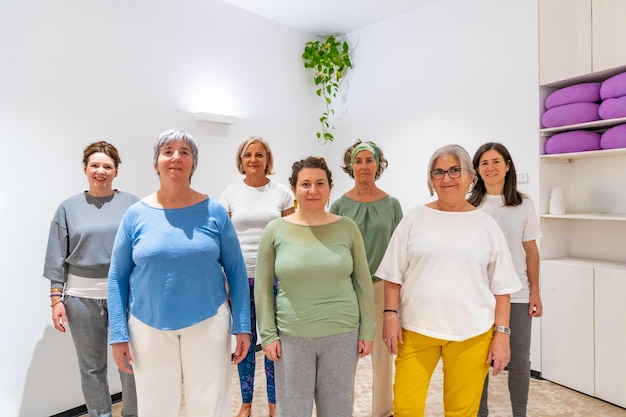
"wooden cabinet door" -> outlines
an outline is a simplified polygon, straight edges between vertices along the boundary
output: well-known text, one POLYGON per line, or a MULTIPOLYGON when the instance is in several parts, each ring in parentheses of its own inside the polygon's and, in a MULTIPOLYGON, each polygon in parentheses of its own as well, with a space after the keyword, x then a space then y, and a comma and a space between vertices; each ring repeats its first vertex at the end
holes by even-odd
POLYGON ((595 270, 595 339, 596 343, 595 350, 595 395, 599 398, 626 408, 626 303, 624 299, 626 295, 626 267, 617 267, 613 268, 598 266, 595 270))
POLYGON ((541 338, 542 350, 541 355, 542 377, 549 380, 589 395, 594 395, 594 301, 593 293, 594 271, 593 266, 577 264, 558 260, 547 260, 541 262, 541 287, 544 312, 541 322, 541 338))
POLYGON ((539 0, 539 75, 540 85, 546 84, 587 74, 592 72, 592 36, 591 0, 539 0))
POLYGON ((610 69, 616 67, 626 66, 626 47, 624 43, 626 40, 626 1, 622 0, 592 0, 592 16, 593 62, 592 66, 594 72, 610 69))

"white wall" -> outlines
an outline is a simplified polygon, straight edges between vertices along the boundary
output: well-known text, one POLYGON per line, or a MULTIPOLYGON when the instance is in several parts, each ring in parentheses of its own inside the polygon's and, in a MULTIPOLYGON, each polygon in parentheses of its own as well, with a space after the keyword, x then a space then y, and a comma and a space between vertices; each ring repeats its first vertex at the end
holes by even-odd
MULTIPOLYGON (((80 163, 84 145, 103 138, 117 145, 123 159, 115 187, 142 196, 156 189, 157 182, 152 165, 152 146, 159 133, 168 128, 184 128, 195 136, 200 146, 200 162, 191 185, 216 198, 226 185, 240 178, 233 161, 236 148, 243 137, 254 133, 266 137, 276 148, 278 179, 285 182, 290 164, 295 158, 316 152, 315 121, 311 116, 313 106, 312 89, 300 57, 307 35, 214 0, 110 1, 106 2, 27 0, 3 3, 0 7, 0 125, 2 129, 3 156, 0 192, 0 220, 2 225, 1 278, 5 301, 0 346, 0 415, 32 417, 54 414, 83 404, 74 350, 70 335, 62 335, 51 327, 47 280, 41 277, 49 223, 59 202, 88 187, 80 163), (227 137, 211 136, 216 127, 191 121, 192 110, 239 115, 240 121, 226 129, 227 137)), ((114 393, 120 385, 114 368, 110 373, 114 393)))
MULTIPOLYGON (((189 130, 200 143, 200 163, 192 182, 194 187, 216 198, 225 186, 240 178, 234 167, 234 150, 244 136, 259 133, 271 141, 277 160, 276 180, 286 183, 292 161, 312 154, 327 156, 335 174, 335 198, 350 187, 351 181, 339 168, 344 149, 357 138, 374 140, 382 146, 391 164, 379 182, 382 188, 399 198, 405 210, 430 199, 426 187, 426 162, 435 147, 456 141, 471 152, 486 140, 501 140, 512 150, 518 170, 529 171, 528 193, 537 196, 537 4, 524 0, 441 0, 410 13, 350 34, 355 62, 335 134, 336 143, 320 146, 314 138, 320 106, 299 55, 309 36, 215 0, 106 2, 24 0, 0 5, 0 125, 2 129, 4 175, 0 176, 0 220, 2 224, 1 281, 4 289, 4 326, 0 341, 0 416, 46 416, 83 404, 75 356, 70 336, 60 334, 50 326, 47 283, 41 276, 49 220, 61 200, 86 188, 80 163, 82 147, 95 140, 107 139, 119 147, 123 161, 115 187, 142 196, 154 190, 158 183, 152 168, 152 144, 160 132, 171 127, 189 130), (226 129, 190 121, 192 111, 209 111, 238 115, 240 120, 226 129)), ((119 388, 114 369, 110 371, 113 392, 119 388)))
MULTIPOLYGON (((399 198, 405 212, 412 207, 431 200, 427 187, 427 165, 433 151, 442 145, 456 143, 464 146, 471 156, 482 143, 489 141, 502 142, 511 152, 518 172, 528 172, 529 183, 519 185, 537 204, 539 191, 538 174, 538 122, 539 104, 538 81, 538 41, 537 2, 525 0, 440 0, 411 12, 350 34, 350 39, 354 47, 354 69, 350 77, 346 100, 337 110, 342 116, 337 123, 336 146, 343 150, 358 138, 374 141, 383 148, 390 165, 377 182, 382 189, 399 198)), ((532 370, 541 371, 539 320, 535 318, 533 326, 532 370)), ((337 198, 353 184, 348 176, 337 169, 333 197, 337 198)), ((329 155, 333 167, 341 165, 343 153, 335 152, 329 155)))
POLYGON ((538 108, 537 3, 525 0, 502 1, 496 0, 440 0, 411 12, 350 34, 351 42, 354 46, 354 70, 350 76, 346 103, 342 107, 343 117, 338 124, 337 146, 344 149, 357 138, 372 140, 382 146, 390 165, 379 181, 381 187, 401 200, 404 210, 431 200, 426 185, 428 160, 435 149, 448 143, 457 143, 465 147, 471 156, 479 145, 487 141, 503 142, 512 153, 518 171, 529 171, 529 183, 522 188, 534 197, 538 195, 538 108))

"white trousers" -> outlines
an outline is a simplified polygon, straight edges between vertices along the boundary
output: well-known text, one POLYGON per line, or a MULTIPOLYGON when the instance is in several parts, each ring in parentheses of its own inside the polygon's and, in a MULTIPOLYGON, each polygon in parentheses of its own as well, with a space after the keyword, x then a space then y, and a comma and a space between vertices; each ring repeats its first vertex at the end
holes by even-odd
POLYGON ((231 351, 231 319, 229 307, 225 303, 218 310, 216 315, 192 326, 178 330, 159 330, 144 324, 131 315, 128 323, 130 344, 137 391, 138 415, 153 417, 178 417, 181 406, 181 393, 183 378, 186 417, 222 417, 231 415, 231 377, 230 373, 231 351))

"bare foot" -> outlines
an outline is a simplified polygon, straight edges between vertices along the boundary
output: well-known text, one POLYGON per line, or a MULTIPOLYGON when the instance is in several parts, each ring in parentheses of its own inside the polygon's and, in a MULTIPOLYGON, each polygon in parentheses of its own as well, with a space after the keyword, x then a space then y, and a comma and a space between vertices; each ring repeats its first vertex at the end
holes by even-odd
POLYGON ((239 412, 236 417, 251 417, 252 404, 250 403, 243 403, 239 412))

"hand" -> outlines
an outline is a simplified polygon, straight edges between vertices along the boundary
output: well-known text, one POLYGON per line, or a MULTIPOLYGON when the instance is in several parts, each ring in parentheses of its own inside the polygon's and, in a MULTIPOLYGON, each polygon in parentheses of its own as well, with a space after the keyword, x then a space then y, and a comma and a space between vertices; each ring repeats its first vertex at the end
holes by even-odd
POLYGON ((486 363, 489 363, 493 362, 493 368, 492 375, 495 376, 505 369, 509 362, 510 358, 510 336, 503 333, 496 332, 492 340, 487 357, 486 363))
POLYGON ((397 349, 398 343, 403 344, 402 334, 402 330, 398 317, 392 318, 385 318, 383 325, 383 342, 387 347, 390 354, 397 354, 397 349))
POLYGON ((373 345, 373 341, 359 340, 358 345, 358 352, 360 357, 363 357, 369 355, 372 351, 373 345))
POLYGON ((236 364, 240 363, 247 355, 250 347, 250 335, 247 333, 237 333, 236 336, 236 345, 235 350, 233 354, 233 363, 236 364))
POLYGON ((133 361, 128 342, 122 342, 118 343, 112 344, 112 355, 119 369, 123 372, 131 374, 133 373, 131 366, 133 361))
POLYGON ((263 350, 267 358, 272 361, 275 361, 281 358, 282 351, 280 339, 271 343, 264 347, 263 346, 263 350))
POLYGON ((59 302, 52 307, 52 314, 53 326, 59 331, 64 333, 66 332, 67 320, 65 307, 63 302, 59 302))
POLYGON ((541 317, 543 313, 543 307, 540 296, 536 294, 531 293, 529 300, 529 315, 532 317, 541 317))

